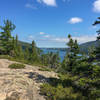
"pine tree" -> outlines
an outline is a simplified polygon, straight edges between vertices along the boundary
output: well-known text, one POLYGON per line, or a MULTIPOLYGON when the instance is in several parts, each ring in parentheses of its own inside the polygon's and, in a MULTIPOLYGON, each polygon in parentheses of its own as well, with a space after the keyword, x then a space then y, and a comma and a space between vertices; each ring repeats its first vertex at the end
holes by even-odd
POLYGON ((28 45, 25 49, 24 55, 24 59, 28 61, 29 61, 30 53, 28 45))
MULTIPOLYGON (((95 21, 93 25, 97 25, 100 24, 100 17, 97 18, 99 19, 95 21)), ((97 33, 98 33, 97 40, 100 40, 100 30, 98 30, 97 33)))
POLYGON ((15 38, 13 38, 13 48, 15 57, 17 58, 19 54, 18 47, 18 37, 17 34, 15 38))
MULTIPOLYGON (((99 45, 96 47, 95 51, 96 59, 99 60, 100 60, 100 28, 97 32, 98 36, 97 35, 97 40, 99 45)), ((99 19, 95 21, 93 25, 99 25, 100 23, 100 17, 97 18, 99 19)))
POLYGON ((41 57, 41 61, 43 65, 44 66, 48 66, 48 63, 47 56, 48 58, 47 54, 42 54, 41 57))
POLYGON ((96 51, 96 50, 94 46, 91 46, 88 51, 88 55, 89 57, 88 61, 90 62, 94 62, 93 61, 96 57, 96 53, 95 55, 96 51))
POLYGON ((16 48, 18 45, 18 35, 16 35, 15 42, 16 48))
POLYGON ((16 46, 15 43, 15 39, 16 38, 12 37, 13 38, 12 43, 12 49, 10 53, 10 56, 15 57, 16 56, 15 51, 16 46))
POLYGON ((79 58, 78 56, 79 52, 79 47, 76 39, 75 42, 71 37, 71 35, 68 35, 69 42, 67 44, 69 48, 69 52, 67 52, 67 54, 62 64, 62 66, 65 70, 70 71, 72 71, 73 70, 76 65, 77 67, 77 62, 79 58))
POLYGON ((16 37, 15 37, 13 45, 15 46, 13 46, 14 48, 14 54, 16 58, 20 59, 24 59, 24 54, 22 48, 22 47, 18 42, 18 36, 16 34, 16 37))
POLYGON ((34 41, 32 41, 32 48, 30 57, 30 61, 33 63, 34 62, 39 62, 39 58, 36 45, 34 41))
POLYGON ((11 32, 15 29, 15 25, 13 24, 12 23, 12 22, 8 20, 4 20, 4 26, 0 26, 0 30, 1 28, 2 32, 0 32, 0 51, 4 54, 10 54, 10 53, 13 48, 13 44, 12 43, 13 39, 11 35, 11 32))
POLYGON ((60 61, 59 52, 55 53, 54 53, 52 58, 51 61, 52 59, 52 64, 53 68, 55 68, 56 69, 60 67, 60 61))
POLYGON ((19 44, 18 43, 17 50, 17 58, 22 59, 24 59, 24 52, 23 54, 22 46, 19 44))

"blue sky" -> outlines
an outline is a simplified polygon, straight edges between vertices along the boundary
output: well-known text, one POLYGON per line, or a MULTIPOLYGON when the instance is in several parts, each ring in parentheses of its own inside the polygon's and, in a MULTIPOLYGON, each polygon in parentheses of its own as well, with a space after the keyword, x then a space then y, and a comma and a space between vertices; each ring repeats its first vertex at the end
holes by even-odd
POLYGON ((17 33, 19 37, 19 40, 23 41, 30 42, 33 40, 35 40, 38 47, 66 47, 66 42, 68 41, 67 36, 69 34, 71 34, 73 38, 78 40, 79 43, 83 43, 88 41, 92 41, 96 39, 96 30, 98 30, 99 26, 97 26, 93 27, 92 25, 96 18, 100 16, 100 0, 0 0, 0 23, 2 26, 4 18, 5 19, 8 19, 12 21, 16 26, 16 28, 14 32, 13 33, 14 37, 17 33))

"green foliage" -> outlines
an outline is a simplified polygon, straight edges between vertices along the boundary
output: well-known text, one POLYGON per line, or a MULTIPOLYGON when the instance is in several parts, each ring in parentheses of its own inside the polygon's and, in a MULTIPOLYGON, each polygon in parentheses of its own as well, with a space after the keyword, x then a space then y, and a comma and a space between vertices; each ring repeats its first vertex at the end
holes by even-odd
POLYGON ((0 55, 0 59, 11 59, 12 57, 8 55, 0 55))
POLYGON ((100 61, 100 40, 99 43, 98 47, 96 47, 95 54, 98 61, 100 61))
POLYGON ((3 55, 8 55, 12 57, 11 59, 14 60, 21 61, 26 63, 33 64, 33 63, 36 64, 41 64, 40 61, 41 63, 40 58, 40 52, 41 52, 39 48, 37 48, 34 41, 33 40, 32 45, 30 45, 27 43, 20 42, 19 43, 18 38, 17 34, 16 37, 12 37, 12 34, 11 34, 14 29, 15 29, 15 25, 10 21, 9 20, 5 20, 4 22, 4 26, 0 26, 1 31, 0 34, 0 54, 3 55), (27 45, 29 46, 26 46, 27 45))
MULTIPOLYGON (((98 36, 97 35, 97 40, 99 43, 99 44, 96 48, 95 53, 96 57, 100 62, 100 40, 99 42, 100 38, 100 28, 97 32, 98 36)), ((96 25, 100 24, 100 17, 98 17, 98 20, 94 22, 93 26, 94 25, 96 25)))
POLYGON ((43 65, 43 66, 47 66, 48 64, 48 60, 47 62, 48 56, 47 54, 42 54, 41 57, 41 61, 43 65))
POLYGON ((88 56, 84 55, 86 56, 80 55, 82 56, 78 56, 79 52, 78 50, 79 50, 78 46, 77 41, 74 41, 71 37, 70 35, 68 36, 69 40, 68 44, 69 50, 69 51, 66 56, 62 64, 63 72, 68 74, 63 75, 59 75, 60 81, 57 82, 56 85, 60 83, 61 84, 66 88, 66 87, 70 87, 70 86, 72 87, 74 91, 79 92, 83 95, 84 95, 85 99, 83 100, 99 100, 100 98, 100 64, 98 62, 100 59, 100 46, 99 44, 97 48, 93 47, 89 48, 89 51, 88 56))
MULTIPOLYGON (((100 17, 97 18, 99 19, 95 21, 93 25, 97 25, 100 24, 100 17)), ((97 40, 100 40, 100 30, 97 31, 98 35, 97 40)))
POLYGON ((71 35, 68 35, 69 41, 67 44, 69 48, 69 51, 66 56, 62 64, 62 67, 67 71, 72 71, 73 68, 77 66, 78 57, 79 51, 79 47, 77 43, 77 40, 74 41, 71 37, 71 35))
POLYGON ((72 72, 76 74, 81 74, 90 75, 92 72, 92 65, 85 61, 83 62, 79 62, 79 64, 77 64, 77 66, 73 68, 72 72))
POLYGON ((29 47, 27 47, 25 48, 24 59, 26 59, 28 62, 30 57, 29 47))
POLYGON ((78 79, 78 76, 74 75, 74 76, 70 74, 66 73, 68 74, 60 74, 58 75, 61 80, 65 80, 70 79, 68 80, 74 81, 78 79))
POLYGON ((100 100, 100 90, 96 89, 92 90, 90 95, 91 99, 92 100, 100 100))
POLYGON ((94 46, 90 46, 92 47, 89 47, 88 53, 89 57, 89 62, 92 62, 96 57, 95 51, 95 47, 94 46))
POLYGON ((32 41, 32 47, 31 54, 29 59, 31 62, 31 63, 35 62, 39 62, 39 56, 37 50, 36 45, 34 41, 32 41))
POLYGON ((40 71, 47 71, 51 72, 52 70, 50 68, 44 67, 39 68, 40 71))
POLYGON ((94 66, 93 67, 93 72, 92 76, 95 78, 99 78, 100 76, 100 66, 96 65, 94 66))
POLYGON ((14 49, 14 57, 17 58, 24 59, 24 54, 21 46, 18 42, 18 36, 16 34, 16 39, 15 37, 13 44, 14 46, 13 51, 14 49))
POLYGON ((13 41, 12 35, 11 37, 11 32, 15 29, 15 25, 13 24, 12 23, 12 22, 8 20, 4 20, 4 26, 0 26, 0 30, 1 28, 2 32, 0 32, 0 53, 3 54, 10 54, 11 50, 13 50, 12 46, 13 47, 12 41, 13 41))
POLYGON ((50 52, 46 54, 42 54, 41 57, 42 64, 45 66, 49 66, 47 67, 57 69, 60 67, 60 62, 59 53, 58 52, 56 53, 50 52))
MULTIPOLYGON (((81 54, 81 56, 78 54, 80 54, 79 50, 80 50, 77 40, 73 40, 70 34, 69 36, 68 34, 69 42, 67 43, 68 47, 68 51, 63 62, 61 67, 60 64, 59 53, 56 53, 50 52, 46 54, 42 54, 40 49, 36 47, 35 41, 32 41, 32 44, 28 45, 27 43, 22 44, 24 43, 18 41, 18 36, 14 37, 11 36, 12 31, 15 29, 15 26, 11 21, 7 20, 5 21, 4 22, 4 26, 0 26, 0 30, 1 28, 2 32, 0 32, 0 54, 6 54, 1 56, 0 57, 1 58, 5 58, 22 62, 30 64, 40 65, 45 66, 49 66, 47 67, 43 67, 38 70, 45 71, 51 71, 50 67, 51 68, 54 70, 54 69, 60 72, 58 80, 57 78, 50 78, 48 84, 43 84, 41 87, 41 94, 47 96, 47 100, 100 100, 100 64, 97 62, 100 61, 100 37, 100 30, 96 32, 98 33, 98 35, 97 39, 99 45, 96 48, 94 47, 89 48, 89 51, 88 56, 86 55, 81 54)), ((14 63, 14 64, 9 65, 9 68, 14 69, 20 69, 25 68, 25 65, 21 64, 14 63)), ((100 18, 98 18, 98 20, 93 24, 95 25, 100 24, 100 18)), ((85 46, 87 45, 83 46, 86 50, 85 46)), ((97 41, 95 42, 96 44, 97 42, 97 41)))
POLYGON ((47 100, 81 100, 79 99, 83 100, 84 100, 84 99, 80 93, 74 93, 73 88, 71 87, 67 87, 65 88, 61 85, 60 84, 56 87, 54 87, 48 84, 43 84, 41 87, 41 93, 46 96, 47 96, 47 100))
POLYGON ((8 67, 12 69, 21 69, 25 68, 25 65, 23 64, 14 63, 8 66, 8 67))

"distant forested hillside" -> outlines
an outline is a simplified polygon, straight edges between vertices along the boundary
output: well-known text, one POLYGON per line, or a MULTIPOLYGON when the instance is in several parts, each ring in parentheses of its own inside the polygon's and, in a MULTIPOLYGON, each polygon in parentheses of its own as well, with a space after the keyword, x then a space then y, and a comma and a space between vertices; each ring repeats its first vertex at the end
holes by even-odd
MULTIPOLYGON (((87 42, 79 45, 81 53, 82 52, 88 53, 88 49, 92 46, 97 47, 99 43, 99 41, 90 41, 92 42, 87 42)), ((24 50, 27 46, 30 47, 31 47, 31 44, 26 42, 19 41, 19 43, 22 47, 24 50)), ((55 50, 68 51, 68 48, 45 48, 50 50, 52 49, 55 50)), ((43 49, 43 48, 42 47, 42 49, 43 49)))
POLYGON ((27 47, 31 48, 31 44, 26 42, 20 41, 19 42, 19 43, 22 47, 24 51, 26 47, 27 47))
POLYGON ((93 47, 97 47, 100 42, 98 41, 90 41, 92 42, 87 42, 80 45, 79 44, 80 48, 80 51, 83 52, 88 53, 88 49, 93 46, 93 47))
MULTIPOLYGON (((92 42, 87 42, 79 45, 80 49, 80 52, 83 52, 88 53, 89 48, 93 46, 93 47, 97 47, 99 43, 99 41, 90 41, 92 42)), ((69 49, 67 48, 45 48, 51 50, 52 49, 56 50, 67 51, 68 53, 69 49)))

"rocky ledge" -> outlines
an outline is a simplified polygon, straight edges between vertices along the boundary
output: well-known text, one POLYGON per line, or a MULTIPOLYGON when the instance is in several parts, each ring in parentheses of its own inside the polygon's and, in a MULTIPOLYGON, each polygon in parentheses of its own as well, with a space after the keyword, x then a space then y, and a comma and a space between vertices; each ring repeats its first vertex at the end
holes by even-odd
POLYGON ((39 69, 39 67, 35 66, 26 65, 25 69, 12 69, 8 68, 9 65, 16 62, 12 61, 10 61, 6 59, 0 59, 0 100, 45 100, 44 96, 40 95, 40 85, 46 82, 48 82, 50 77, 57 77, 57 74, 56 73, 52 71, 53 72, 41 71, 39 69))

